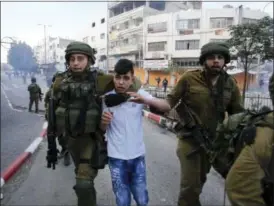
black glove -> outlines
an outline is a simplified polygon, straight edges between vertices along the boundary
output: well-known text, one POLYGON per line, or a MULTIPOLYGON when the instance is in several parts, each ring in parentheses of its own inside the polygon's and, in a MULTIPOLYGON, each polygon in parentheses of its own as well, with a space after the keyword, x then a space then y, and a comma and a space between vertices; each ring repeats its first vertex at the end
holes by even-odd
POLYGON ((47 159, 47 168, 53 168, 51 169, 55 170, 55 166, 57 163, 57 157, 59 152, 58 149, 48 149, 47 154, 46 161, 47 159))

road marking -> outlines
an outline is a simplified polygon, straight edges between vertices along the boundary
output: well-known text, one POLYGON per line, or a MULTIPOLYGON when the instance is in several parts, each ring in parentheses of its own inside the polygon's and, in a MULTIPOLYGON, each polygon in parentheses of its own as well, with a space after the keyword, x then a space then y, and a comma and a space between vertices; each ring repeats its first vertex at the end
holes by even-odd
POLYGON ((43 141, 43 137, 37 137, 29 146, 25 151, 25 152, 33 154, 36 150, 41 142, 43 141))
POLYGON ((15 111, 19 112, 23 112, 22 111, 14 108, 13 107, 8 97, 7 96, 7 95, 2 85, 2 82, 1 84, 1 88, 6 99, 10 108, 15 111))

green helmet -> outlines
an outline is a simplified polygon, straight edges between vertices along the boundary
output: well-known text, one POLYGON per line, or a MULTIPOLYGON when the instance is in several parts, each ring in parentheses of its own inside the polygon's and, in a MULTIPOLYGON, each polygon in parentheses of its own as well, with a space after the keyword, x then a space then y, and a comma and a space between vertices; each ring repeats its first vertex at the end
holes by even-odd
POLYGON ((91 60, 91 65, 93 65, 94 64, 96 59, 95 57, 96 51, 87 44, 82 42, 74 41, 76 42, 71 42, 67 47, 65 51, 65 58, 67 63, 68 63, 70 55, 73 54, 84 54, 88 56, 91 60))
POLYGON ((273 107, 274 105, 274 71, 271 77, 270 76, 269 85, 269 90, 271 100, 272 98, 273 107))
POLYGON ((218 42, 212 42, 205 44, 201 49, 201 53, 200 55, 199 62, 202 66, 207 56, 213 54, 222 54, 225 58, 225 64, 229 63, 230 61, 231 55, 230 57, 229 47, 226 43, 218 42))

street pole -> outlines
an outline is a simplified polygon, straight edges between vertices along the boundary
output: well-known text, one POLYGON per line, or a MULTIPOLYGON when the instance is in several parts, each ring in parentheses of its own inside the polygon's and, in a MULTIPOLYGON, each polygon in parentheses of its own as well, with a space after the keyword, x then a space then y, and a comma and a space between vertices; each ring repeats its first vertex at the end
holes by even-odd
POLYGON ((44 57, 45 55, 45 65, 47 61, 47 51, 46 44, 47 46, 46 42, 47 44, 46 37, 46 25, 44 25, 44 45, 45 49, 44 47, 45 53, 44 57))
POLYGON ((105 63, 106 67, 106 72, 108 75, 109 71, 109 13, 108 2, 107 5, 107 22, 106 20, 107 25, 107 29, 106 42, 107 40, 106 45, 106 58, 107 56, 106 61, 106 65, 105 63))
POLYGON ((51 25, 42 24, 38 24, 38 26, 43 26, 44 32, 44 62, 46 65, 47 61, 47 39, 46 41, 47 36, 47 32, 46 31, 47 27, 51 27, 51 25))

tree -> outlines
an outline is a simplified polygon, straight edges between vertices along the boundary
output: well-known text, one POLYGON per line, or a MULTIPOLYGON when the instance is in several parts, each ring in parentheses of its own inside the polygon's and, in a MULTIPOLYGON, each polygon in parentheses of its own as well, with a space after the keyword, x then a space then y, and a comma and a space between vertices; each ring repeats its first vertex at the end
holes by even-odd
POLYGON ((247 74, 253 59, 260 58, 262 61, 270 59, 273 59, 274 55, 273 54, 273 20, 269 17, 265 17, 254 23, 247 23, 238 25, 234 25, 229 28, 231 36, 231 38, 226 42, 230 45, 232 53, 237 56, 237 58, 242 65, 244 69, 244 81, 242 97, 244 104, 247 81, 247 74))
POLYGON ((37 68, 38 66, 31 47, 25 43, 19 42, 20 43, 13 44, 9 50, 8 53, 8 62, 11 66, 12 65, 15 70, 22 70, 30 72, 34 69, 32 68, 37 68))

